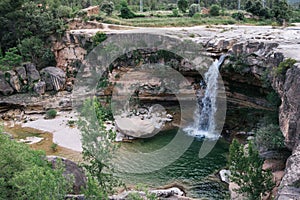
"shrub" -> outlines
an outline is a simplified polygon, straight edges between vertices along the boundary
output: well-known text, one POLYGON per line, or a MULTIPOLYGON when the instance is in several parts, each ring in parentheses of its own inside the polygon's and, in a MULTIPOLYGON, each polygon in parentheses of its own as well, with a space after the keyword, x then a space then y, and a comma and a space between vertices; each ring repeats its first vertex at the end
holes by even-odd
POLYGON ((179 12, 177 8, 175 9, 173 9, 172 12, 172 16, 174 17, 178 17, 179 16, 179 12))
POLYGON ((265 193, 271 191, 275 185, 272 180, 272 175, 271 171, 263 171, 262 169, 263 161, 258 152, 254 147, 251 141, 249 142, 247 150, 244 145, 239 144, 237 140, 233 140, 232 144, 230 145, 230 149, 229 162, 231 174, 230 179, 234 182, 239 186, 238 192, 247 196, 249 200, 255 200, 260 199, 261 196, 267 194, 265 193))
POLYGON ((0 70, 3 71, 7 71, 15 67, 20 65, 22 61, 22 56, 20 56, 17 48, 15 48, 17 47, 11 48, 5 53, 4 57, 0 51, 0 70))
POLYGON ((275 74, 277 75, 281 75, 285 74, 287 70, 293 66, 297 61, 295 59, 289 58, 287 59, 286 60, 281 62, 277 68, 275 68, 275 74))
POLYGON ((220 6, 215 4, 213 4, 210 8, 210 15, 213 16, 219 16, 220 12, 220 6))
POLYGON ((186 0, 178 0, 177 5, 179 10, 183 12, 184 13, 185 13, 188 7, 188 1, 186 0))
POLYGON ((130 19, 135 17, 135 12, 134 14, 128 6, 126 7, 121 7, 121 11, 120 9, 121 12, 120 17, 127 19, 130 19))
POLYGON ((106 13, 106 15, 110 16, 110 14, 111 16, 114 9, 114 3, 110 1, 108 2, 109 1, 105 1, 101 4, 100 9, 100 10, 106 13))
POLYGON ((72 10, 72 8, 67 6, 60 6, 56 9, 56 13, 57 17, 63 18, 67 18, 71 16, 72 10))
POLYGON ((245 19, 245 18, 244 14, 240 12, 237 12, 232 14, 232 18, 237 19, 235 20, 240 20, 241 21, 245 19))
POLYGON ((93 45, 96 46, 97 46, 101 43, 107 39, 107 37, 106 33, 102 32, 97 32, 93 38, 92 41, 93 39, 93 45))
POLYGON ((265 150, 274 150, 279 149, 284 147, 284 139, 283 134, 282 134, 278 125, 270 124, 260 128, 256 131, 255 142, 255 144, 259 147, 263 148, 265 150))
POLYGON ((57 150, 58 144, 56 143, 52 143, 50 147, 53 152, 56 152, 57 150))
POLYGON ((46 116, 48 119, 52 119, 56 117, 57 113, 58 112, 54 109, 51 109, 46 112, 46 116))
POLYGON ((195 15, 195 14, 200 12, 201 10, 200 5, 198 4, 192 4, 189 8, 189 16, 191 17, 195 15))

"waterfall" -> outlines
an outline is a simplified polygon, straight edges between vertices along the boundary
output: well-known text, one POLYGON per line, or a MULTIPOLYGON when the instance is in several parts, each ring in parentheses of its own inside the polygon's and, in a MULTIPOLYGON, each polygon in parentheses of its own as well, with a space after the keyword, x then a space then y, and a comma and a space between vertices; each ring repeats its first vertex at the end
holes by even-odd
POLYGON ((215 115, 217 111, 216 105, 216 101, 218 93, 218 83, 219 69, 227 55, 222 55, 219 60, 217 60, 209 67, 208 71, 204 74, 204 78, 205 82, 200 82, 201 89, 205 89, 204 98, 200 99, 203 95, 199 95, 199 91, 197 91, 198 104, 194 114, 194 124, 184 129, 188 134, 193 136, 200 137, 204 137, 210 139, 216 139, 220 136, 215 133, 216 126, 215 115))

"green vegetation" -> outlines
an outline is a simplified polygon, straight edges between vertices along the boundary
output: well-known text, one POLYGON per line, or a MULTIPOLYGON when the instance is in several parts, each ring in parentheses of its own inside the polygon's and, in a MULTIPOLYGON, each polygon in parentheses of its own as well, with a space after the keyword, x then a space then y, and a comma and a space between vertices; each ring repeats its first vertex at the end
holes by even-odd
POLYGON ((83 152, 82 152, 84 160, 83 166, 89 176, 88 181, 87 187, 84 193, 88 199, 107 199, 109 194, 110 194, 114 191, 114 187, 120 186, 120 181, 113 176, 113 168, 111 162, 113 154, 117 147, 117 145, 113 143, 116 135, 114 131, 111 130, 107 131, 104 125, 105 120, 108 120, 107 108, 104 108, 99 101, 95 98, 91 99, 87 99, 84 103, 82 109, 80 110, 81 116, 78 122, 78 127, 80 128, 82 135, 82 142, 83 152))
POLYGON ((53 152, 56 152, 57 150, 58 144, 56 143, 52 143, 50 147, 53 152))
POLYGON ((255 148, 252 142, 250 141, 247 147, 243 145, 239 144, 237 140, 233 140, 233 141, 230 147, 229 163, 231 172, 230 180, 238 184, 240 188, 236 191, 247 196, 249 200, 256 200, 258 199, 267 192, 270 192, 273 188, 275 184, 272 181, 272 175, 271 171, 263 171, 262 169, 263 161, 260 157, 258 152, 255 148))
POLYGON ((18 56, 18 51, 16 47, 8 49, 4 57, 2 54, 0 49, 0 71, 7 71, 12 69, 12 68, 20 65, 22 61, 22 58, 19 54, 18 56))
POLYGON ((275 75, 284 75, 288 69, 292 67, 296 62, 297 61, 291 58, 289 58, 281 62, 277 68, 274 68, 275 72, 275 75))
POLYGON ((270 124, 259 128, 256 132, 255 139, 255 144, 259 147, 264 149, 265 150, 278 150, 276 149, 284 148, 284 139, 283 134, 282 134, 278 125, 270 124))
POLYGON ((57 165, 56 169, 52 169, 51 165, 45 160, 45 154, 40 151, 31 150, 26 144, 18 143, 16 141, 10 140, 7 136, 0 133, 0 175, 1 173, 0 182, 0 199, 15 199, 22 200, 31 199, 35 200, 39 199, 56 200, 63 200, 65 196, 71 189, 71 183, 63 175, 64 168, 61 164, 57 165))
POLYGON ((49 109, 46 113, 46 118, 48 119, 52 119, 56 117, 57 113, 58 112, 54 109, 49 109))
POLYGON ((189 16, 192 17, 197 13, 198 13, 202 10, 201 9, 199 4, 192 4, 189 8, 189 16))
POLYGON ((213 4, 210 8, 210 15, 213 16, 219 16, 220 14, 220 6, 215 4, 213 4))
POLYGON ((93 39, 93 46, 97 46, 101 43, 107 39, 107 37, 106 33, 102 32, 98 32, 94 35, 96 36, 93 36, 92 41, 93 39))
POLYGON ((106 15, 111 16, 114 10, 114 3, 110 1, 104 1, 100 6, 100 10, 106 13, 106 15))
POLYGON ((185 13, 188 7, 188 1, 186 0, 178 0, 177 4, 178 8, 181 12, 185 13))

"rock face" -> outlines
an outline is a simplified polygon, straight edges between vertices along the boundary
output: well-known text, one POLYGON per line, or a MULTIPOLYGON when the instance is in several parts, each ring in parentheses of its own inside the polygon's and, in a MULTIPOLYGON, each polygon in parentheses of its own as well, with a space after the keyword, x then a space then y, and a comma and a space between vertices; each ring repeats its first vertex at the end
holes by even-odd
POLYGON ((37 70, 35 65, 31 63, 27 64, 25 66, 27 72, 28 80, 28 81, 32 83, 36 81, 40 80, 41 77, 40 76, 39 72, 37 70))
POLYGON ((47 67, 43 69, 40 71, 42 79, 46 84, 46 90, 49 91, 53 91, 51 90, 58 91, 63 90, 66 82, 66 76, 65 72, 61 69, 56 67, 47 67))
POLYGON ((46 90, 46 83, 43 81, 39 81, 39 82, 34 84, 34 89, 33 87, 34 92, 40 95, 44 94, 46 90))
POLYGON ((14 91, 14 90, 6 80, 5 74, 4 73, 0 71, 0 93, 3 95, 9 95, 13 93, 14 91))

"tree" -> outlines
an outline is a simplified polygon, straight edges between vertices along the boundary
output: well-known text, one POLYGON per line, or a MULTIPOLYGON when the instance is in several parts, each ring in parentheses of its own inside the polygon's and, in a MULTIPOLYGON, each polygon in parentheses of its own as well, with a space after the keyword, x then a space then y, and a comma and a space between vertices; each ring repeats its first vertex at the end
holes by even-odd
POLYGON ((106 15, 111 16, 114 9, 114 3, 110 1, 108 2, 109 1, 105 1, 101 4, 100 9, 100 10, 106 13, 106 15))
POLYGON ((256 145, 265 150, 274 150, 279 149, 284 147, 284 139, 283 134, 282 134, 278 125, 270 124, 267 125, 262 127, 260 127, 256 132, 255 141, 256 145))
POLYGON ((32 150, 25 144, 19 143, 2 134, 2 128, 0 128, 0 175, 0 199, 21 199, 19 200, 31 199, 35 200, 40 199, 63 200, 65 195, 71 188, 71 182, 64 178, 63 174, 64 168, 60 167, 53 169, 45 159, 45 152, 32 150))
POLYGON ((252 142, 250 141, 247 148, 243 145, 239 144, 237 140, 234 139, 230 147, 229 162, 230 167, 231 175, 230 179, 239 185, 239 189, 237 191, 248 196, 249 200, 255 200, 260 199, 262 195, 263 195, 267 192, 271 191, 275 185, 272 181, 272 176, 271 171, 263 171, 262 169, 263 161, 260 157, 258 151, 254 147, 252 142))
POLYGON ((22 56, 20 56, 17 48, 15 47, 9 49, 3 57, 2 53, 1 52, 0 61, 0 70, 8 70, 12 68, 12 67, 16 67, 20 65, 22 61, 22 56))
POLYGON ((113 192, 114 187, 120 185, 120 183, 113 175, 113 168, 111 162, 113 156, 113 152, 116 150, 117 146, 113 143, 116 135, 114 131, 110 130, 106 130, 104 123, 108 116, 107 111, 96 98, 91 99, 87 99, 83 104, 83 106, 80 111, 81 115, 78 124, 82 134, 82 142, 83 152, 82 152, 85 162, 83 166, 89 174, 89 181, 87 187, 88 187, 85 194, 89 196, 89 198, 96 199, 107 199, 109 194, 113 192))
POLYGON ((200 12, 201 8, 200 10, 200 5, 198 4, 192 4, 189 8, 189 16, 191 17, 195 15, 196 13, 200 12))
POLYGON ((220 6, 219 5, 213 4, 210 8, 210 15, 215 16, 219 16, 220 8, 220 6))
POLYGON ((188 7, 188 1, 186 0, 178 0, 177 5, 179 10, 183 12, 184 13, 185 13, 188 7))
POLYGON ((278 0, 274 1, 272 10, 271 11, 274 17, 277 21, 278 23, 282 25, 286 22, 288 22, 291 16, 291 10, 290 10, 286 0, 278 0))

